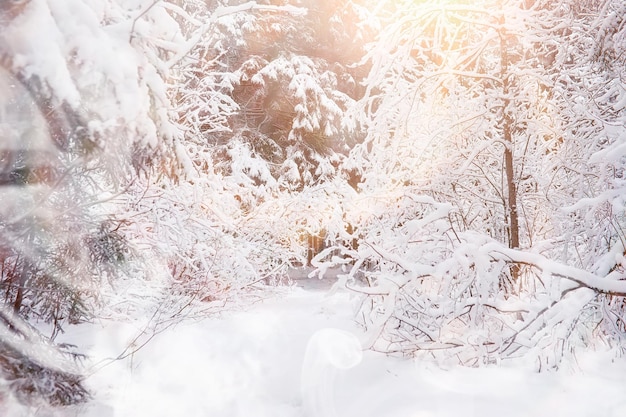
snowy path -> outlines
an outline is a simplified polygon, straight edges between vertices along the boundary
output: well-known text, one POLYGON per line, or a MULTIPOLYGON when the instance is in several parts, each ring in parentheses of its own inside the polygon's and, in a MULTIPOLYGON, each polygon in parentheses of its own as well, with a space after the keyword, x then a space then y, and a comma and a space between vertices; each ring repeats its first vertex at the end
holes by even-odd
MULTIPOLYGON (((626 417, 626 367, 624 363, 614 364, 609 368, 590 361, 584 362, 585 374, 534 374, 514 369, 458 369, 451 371, 440 370, 431 365, 418 367, 410 362, 390 358, 371 352, 365 352, 362 359, 352 344, 358 331, 350 318, 351 303, 346 293, 325 298, 323 292, 295 289, 282 299, 271 299, 253 306, 248 311, 226 314, 222 317, 181 325, 158 336, 132 358, 109 365, 87 380, 96 395, 93 403, 81 410, 80 415, 90 417, 398 417, 506 416, 510 417, 555 416, 626 417), (333 368, 332 360, 343 369, 333 368)), ((124 342, 123 331, 115 338, 111 329, 94 340, 94 355, 111 356, 124 342)))

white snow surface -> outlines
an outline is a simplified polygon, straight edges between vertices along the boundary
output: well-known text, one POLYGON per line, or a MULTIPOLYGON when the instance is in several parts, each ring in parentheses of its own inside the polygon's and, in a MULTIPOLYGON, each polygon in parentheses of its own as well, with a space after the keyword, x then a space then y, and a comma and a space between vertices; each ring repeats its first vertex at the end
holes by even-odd
MULTIPOLYGON (((408 359, 394 358, 360 348, 361 331, 353 319, 354 300, 345 291, 329 295, 317 284, 306 289, 297 286, 252 305, 243 311, 228 311, 217 317, 183 323, 160 334, 131 357, 102 366, 86 380, 94 395, 93 402, 66 411, 61 416, 102 417, 453 417, 462 416, 500 417, 566 416, 611 417, 626 416, 626 359, 611 360, 610 354, 596 352, 577 359, 577 364, 566 371, 539 374, 519 368, 506 367, 474 369, 466 368, 441 369, 432 363, 417 363, 408 359)), ((87 349, 94 362, 117 356, 136 335, 137 330, 133 325, 116 322, 102 322, 95 325, 78 327, 64 337, 87 349)))

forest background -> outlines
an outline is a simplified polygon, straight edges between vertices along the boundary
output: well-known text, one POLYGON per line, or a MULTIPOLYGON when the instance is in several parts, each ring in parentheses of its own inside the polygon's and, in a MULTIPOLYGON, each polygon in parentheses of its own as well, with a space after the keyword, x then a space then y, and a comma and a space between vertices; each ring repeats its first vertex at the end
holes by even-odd
POLYGON ((620 0, 348 1, 4 0, 0 4, 0 222, 1 367, 5 386, 24 400, 66 404, 85 400, 89 394, 81 387, 80 347, 55 346, 55 339, 66 327, 98 318, 150 314, 155 318, 146 334, 157 333, 186 317, 219 311, 225 303, 239 303, 252 292, 284 281, 289 270, 311 264, 318 275, 342 266, 338 284, 362 297, 357 316, 368 335, 367 348, 399 355, 477 366, 529 359, 538 370, 555 369, 578 351, 605 345, 620 351, 624 343, 626 218, 626 3, 620 0))

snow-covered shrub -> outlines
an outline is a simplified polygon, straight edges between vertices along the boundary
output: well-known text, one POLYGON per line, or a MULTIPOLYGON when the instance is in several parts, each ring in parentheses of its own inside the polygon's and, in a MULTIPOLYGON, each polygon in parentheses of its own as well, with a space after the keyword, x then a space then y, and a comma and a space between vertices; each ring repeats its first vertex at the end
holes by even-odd
POLYGON ((530 360, 537 369, 559 368, 562 358, 572 355, 579 348, 592 348, 608 342, 619 342, 621 336, 599 330, 597 325, 602 321, 601 302, 604 293, 625 291, 624 283, 611 284, 588 272, 556 262, 537 252, 511 249, 484 234, 457 228, 452 220, 458 214, 453 206, 406 190, 403 194, 381 198, 370 197, 371 204, 361 204, 360 221, 356 228, 358 247, 338 246, 320 254, 316 260, 320 272, 332 265, 343 264, 346 269, 338 284, 362 296, 358 315, 369 335, 368 346, 376 350, 421 358, 430 357, 444 364, 455 363, 472 366, 495 364, 514 359, 530 360), (521 269, 519 282, 513 282, 511 271, 513 267, 521 269), (342 253, 340 258, 332 253, 342 253))
POLYGON ((156 183, 146 183, 132 187, 125 196, 126 211, 118 215, 119 231, 145 265, 148 274, 163 276, 165 286, 171 293, 202 301, 224 300, 257 283, 281 281, 291 261, 299 256, 289 237, 289 229, 285 227, 284 207, 277 198, 267 198, 262 202, 242 208, 240 193, 251 192, 246 186, 241 187, 234 181, 208 172, 204 175, 192 179, 173 182, 162 178, 156 183))

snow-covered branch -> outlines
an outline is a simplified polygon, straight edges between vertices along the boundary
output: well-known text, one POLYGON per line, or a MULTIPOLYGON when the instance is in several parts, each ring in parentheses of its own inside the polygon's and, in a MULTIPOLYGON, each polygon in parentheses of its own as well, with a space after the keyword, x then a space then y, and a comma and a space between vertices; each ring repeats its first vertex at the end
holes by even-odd
POLYGON ((306 9, 293 6, 285 6, 259 5, 255 0, 235 6, 221 6, 212 12, 208 18, 195 32, 173 57, 166 63, 166 68, 172 68, 187 56, 194 49, 209 30, 221 19, 227 16, 244 12, 253 11, 283 13, 287 13, 295 15, 303 15, 307 13, 306 9))
POLYGON ((626 274, 618 272, 609 274, 608 276, 602 277, 582 269, 563 264, 559 262, 552 260, 540 254, 529 252, 529 251, 506 248, 499 244, 488 244, 481 248, 496 259, 529 265, 542 271, 546 274, 561 277, 575 282, 583 286, 598 292, 621 296, 626 296, 626 274))

